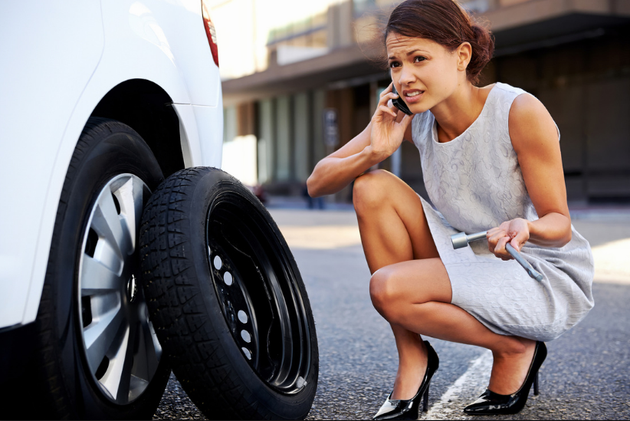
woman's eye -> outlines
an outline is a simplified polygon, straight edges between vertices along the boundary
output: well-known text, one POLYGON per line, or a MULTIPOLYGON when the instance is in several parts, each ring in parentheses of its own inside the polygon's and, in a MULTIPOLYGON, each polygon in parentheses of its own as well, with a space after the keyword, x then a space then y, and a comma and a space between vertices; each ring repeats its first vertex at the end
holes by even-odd
POLYGON ((425 61, 426 59, 426 57, 422 56, 416 56, 414 59, 415 62, 425 61))
POLYGON ((399 63, 394 61, 395 62, 390 62, 390 68, 399 67, 400 65, 399 63))

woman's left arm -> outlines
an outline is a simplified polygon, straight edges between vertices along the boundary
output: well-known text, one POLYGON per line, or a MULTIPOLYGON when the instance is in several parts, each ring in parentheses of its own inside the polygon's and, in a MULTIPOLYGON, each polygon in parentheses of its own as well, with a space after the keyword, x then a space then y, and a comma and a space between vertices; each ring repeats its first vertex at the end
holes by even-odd
POLYGON ((505 222, 498 227, 490 230, 487 236, 490 250, 503 259, 512 258, 504 248, 508 240, 518 251, 527 240, 540 246, 561 247, 571 241, 571 221, 567 203, 565 184, 557 129, 548 111, 539 100, 528 94, 518 96, 513 102, 509 116, 509 131, 513 146, 516 152, 527 190, 539 217, 537 221, 527 221, 523 219, 517 219, 505 222))

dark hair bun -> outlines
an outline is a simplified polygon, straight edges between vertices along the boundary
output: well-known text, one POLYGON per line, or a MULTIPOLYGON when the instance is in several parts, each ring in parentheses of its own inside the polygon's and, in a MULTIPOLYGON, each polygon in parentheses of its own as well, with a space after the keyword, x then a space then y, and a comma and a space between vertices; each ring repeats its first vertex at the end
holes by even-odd
POLYGON ((494 40, 489 30, 476 24, 472 24, 471 27, 473 34, 472 39, 468 40, 472 47, 473 53, 467 69, 468 76, 471 81, 477 81, 480 73, 491 59, 494 51, 494 40))

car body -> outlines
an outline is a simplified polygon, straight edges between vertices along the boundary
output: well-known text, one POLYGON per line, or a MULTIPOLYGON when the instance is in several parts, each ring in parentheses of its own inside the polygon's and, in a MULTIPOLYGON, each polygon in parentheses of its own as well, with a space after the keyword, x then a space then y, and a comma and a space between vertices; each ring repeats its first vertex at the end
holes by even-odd
POLYGON ((0 211, 0 330, 22 326, 35 321, 41 296, 57 209, 65 176, 80 133, 90 116, 111 117, 127 124, 144 136, 166 174, 187 166, 221 166, 222 122, 221 88, 218 67, 214 61, 202 17, 202 5, 199 0, 126 0, 122 1, 78 0, 21 2, 16 0, 0 4, 0 39, 2 43, 2 59, 0 63, 0 140, 2 148, 0 155, 0 190, 4 204, 0 211), (158 133, 149 125, 163 119, 158 133))
POLYGON ((3 418, 151 419, 160 401, 172 369, 191 398, 208 417, 297 419, 306 417, 315 397, 319 363, 314 321, 302 279, 285 239, 260 201, 235 178, 220 169, 223 138, 223 111, 216 34, 204 0, 11 0, 0 3, 0 197, 0 402, 3 418))
POLYGON ((108 169, 125 158, 124 146, 108 150, 110 164, 101 163, 102 173, 90 173, 92 155, 83 153, 86 143, 98 148, 102 139, 85 140, 95 128, 118 130, 115 138, 127 145, 141 144, 136 161, 153 171, 151 190, 156 188, 161 179, 186 167, 200 166, 221 167, 223 112, 216 37, 202 0, 102 0, 24 1, 13 0, 0 3, 0 39, 2 55, 0 62, 0 191, 3 201, 0 213, 0 390, 3 417, 56 418, 138 418, 151 416, 161 396, 170 372, 142 300, 137 299, 136 234, 145 198, 133 196, 131 202, 117 201, 111 194, 108 202, 137 209, 132 219, 121 218, 123 228, 127 227, 131 253, 120 258, 124 269, 104 281, 127 277, 105 301, 89 296, 81 286, 92 281, 85 276, 88 257, 80 252, 89 238, 105 190, 124 180, 148 193, 146 181, 126 170, 102 180, 108 169), (88 329, 105 327, 116 330, 96 338, 110 342, 90 354, 88 329), (79 213, 71 207, 72 189, 75 184, 92 186, 77 196, 86 205, 79 213), (118 345, 124 358, 115 364, 110 344, 118 345), (38 405, 14 406, 16 400, 35 397, 38 405), (139 362, 151 367, 144 378, 137 377, 136 372, 139 362), (112 382, 121 372, 127 384, 112 382), (62 241, 71 231, 75 237, 70 243, 62 241), (82 156, 84 160, 82 172, 75 169, 82 156), (69 269, 60 276, 54 267, 69 269), (105 319, 118 310, 112 323, 105 319), (110 307, 100 306, 109 299, 110 307), (136 324, 129 331, 129 320, 136 324))

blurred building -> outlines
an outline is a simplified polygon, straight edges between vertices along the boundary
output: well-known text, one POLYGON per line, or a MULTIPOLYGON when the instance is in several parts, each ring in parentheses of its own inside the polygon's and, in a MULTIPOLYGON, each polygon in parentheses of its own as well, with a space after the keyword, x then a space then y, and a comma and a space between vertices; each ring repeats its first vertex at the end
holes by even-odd
MULTIPOLYGON (((216 0, 211 12, 218 34, 225 112, 225 167, 239 176, 248 184, 262 183, 271 193, 298 195, 316 162, 360 132, 369 123, 379 92, 391 82, 386 67, 380 62, 384 55, 379 35, 390 11, 399 1, 383 0, 216 0)), ((561 143, 568 195, 570 201, 630 201, 630 11, 630 0, 470 0, 459 2, 482 21, 487 22, 496 39, 495 57, 482 74, 482 84, 501 81, 523 88, 538 97, 548 108, 561 130, 561 143)), ((406 141, 400 151, 380 165, 397 173, 419 192, 424 192, 417 149, 406 141)), ((349 201, 350 190, 336 194, 334 200, 349 201)))

